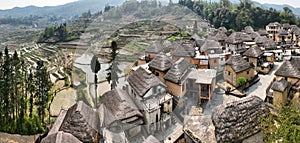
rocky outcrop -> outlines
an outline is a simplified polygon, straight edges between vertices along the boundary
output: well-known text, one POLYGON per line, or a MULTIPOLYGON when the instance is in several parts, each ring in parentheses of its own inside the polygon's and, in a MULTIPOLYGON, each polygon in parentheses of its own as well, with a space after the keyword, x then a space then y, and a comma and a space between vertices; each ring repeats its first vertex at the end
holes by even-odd
POLYGON ((260 125, 259 119, 265 117, 269 112, 265 104, 258 96, 253 96, 248 98, 235 102, 220 106, 215 110, 212 116, 213 123, 215 127, 215 135, 218 142, 239 142, 257 133, 261 130, 260 125))

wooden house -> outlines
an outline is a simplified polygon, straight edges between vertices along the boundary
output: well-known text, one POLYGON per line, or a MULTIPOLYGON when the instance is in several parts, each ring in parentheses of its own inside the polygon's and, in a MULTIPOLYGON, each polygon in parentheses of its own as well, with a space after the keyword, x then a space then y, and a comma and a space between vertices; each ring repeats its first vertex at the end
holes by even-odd
POLYGON ((274 106, 281 107, 285 105, 286 105, 288 97, 288 92, 290 87, 290 83, 286 80, 283 78, 282 78, 278 80, 273 83, 271 87, 272 91, 272 93, 271 97, 272 97, 269 102, 271 102, 274 106))
POLYGON ((219 42, 220 46, 225 47, 225 41, 228 37, 225 32, 220 32, 220 31, 214 36, 213 40, 214 39, 219 42))
POLYGON ((166 82, 164 80, 164 77, 168 70, 172 67, 173 61, 170 57, 161 54, 161 55, 156 56, 149 64, 150 71, 159 78, 162 82, 166 82))
POLYGON ((119 88, 114 89, 103 94, 101 102, 101 104, 98 110, 100 119, 100 125, 102 128, 106 128, 107 130, 106 134, 103 135, 106 140, 110 140, 110 136, 105 136, 110 134, 108 133, 110 132, 122 132, 126 134, 125 138, 123 140, 127 138, 131 138, 141 133, 141 127, 144 123, 143 119, 143 115, 132 99, 128 94, 127 91, 119 88))
MULTIPOLYGON (((188 69, 190 69, 191 65, 188 61, 183 58, 180 58, 179 60, 175 62, 171 68, 167 73, 164 78, 165 79, 165 83, 167 86, 167 92, 174 96, 175 97, 175 101, 178 105, 179 99, 180 99, 185 95, 186 91, 186 76, 188 73, 188 69), (177 98, 177 102, 176 100, 177 98)), ((182 104, 184 104, 183 102, 182 104)))
POLYGON ((266 27, 266 31, 268 32, 268 36, 267 36, 270 40, 277 41, 276 38, 276 37, 281 29, 281 24, 277 22, 271 22, 273 23, 269 23, 266 27))
POLYGON ((178 59, 183 58, 190 63, 196 65, 199 63, 199 59, 195 59, 196 54, 196 50, 193 45, 189 44, 183 44, 175 50, 172 56, 172 59, 175 61, 180 60, 178 59))
POLYGON ((213 69, 190 69, 188 76, 187 74, 186 86, 187 94, 194 94, 198 96, 198 105, 201 102, 210 100, 212 96, 215 89, 216 81, 216 75, 217 71, 213 69))
POLYGON ((239 77, 243 77, 248 81, 254 78, 255 76, 254 72, 255 68, 256 67, 252 64, 248 62, 240 55, 236 55, 232 56, 227 60, 225 64, 224 77, 226 81, 236 87, 237 87, 240 85, 239 80, 238 82, 239 77))
POLYGON ((160 41, 156 41, 152 43, 146 48, 145 52, 145 56, 146 62, 148 62, 155 58, 156 56, 157 55, 162 52, 163 52, 164 48, 164 46, 162 42, 160 41))
POLYGON ((160 130, 162 125, 168 127, 171 125, 171 121, 170 112, 172 112, 172 107, 173 97, 165 92, 167 87, 164 83, 160 81, 158 77, 157 77, 149 71, 140 67, 135 73, 131 74, 128 78, 127 92, 129 93, 140 110, 144 116, 144 122, 146 126, 147 133, 153 134, 155 131, 160 130))
POLYGON ((244 42, 254 42, 254 41, 248 34, 240 32, 235 32, 233 33, 225 40, 225 44, 228 49, 230 49, 230 51, 236 51, 238 49, 242 48, 244 46, 244 42))
POLYGON ((278 80, 282 78, 286 79, 289 82, 293 85, 296 84, 296 85, 300 85, 300 81, 299 83, 300 77, 299 64, 297 58, 293 57, 295 58, 290 59, 292 60, 286 61, 284 62, 275 73, 276 79, 278 80))

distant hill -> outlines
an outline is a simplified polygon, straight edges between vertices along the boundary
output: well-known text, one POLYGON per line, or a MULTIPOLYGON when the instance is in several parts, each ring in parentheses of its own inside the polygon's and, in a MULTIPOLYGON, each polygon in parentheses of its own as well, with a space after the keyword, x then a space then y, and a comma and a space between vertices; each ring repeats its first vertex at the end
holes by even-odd
MULTIPOLYGON (((103 10, 106 4, 113 5, 118 5, 122 4, 125 0, 81 0, 73 2, 67 4, 56 6, 49 6, 43 7, 29 6, 21 8, 17 7, 12 9, 6 10, 0 10, 0 18, 12 16, 10 17, 21 17, 33 15, 42 16, 55 16, 59 17, 60 16, 64 18, 69 18, 75 16, 80 16, 83 12, 87 12, 89 10, 93 13, 103 10)), ((293 12, 295 14, 300 17, 300 8, 295 8, 289 5, 264 4, 262 4, 258 2, 254 2, 255 5, 261 7, 268 9, 272 7, 273 8, 279 11, 282 11, 285 6, 289 7, 293 12)), ((163 4, 165 4, 169 2, 169 0, 161 0, 163 4)), ((229 0, 233 3, 239 3, 239 0, 229 0)), ((218 2, 221 0, 209 0, 212 2, 218 2)), ((177 0, 172 0, 173 3, 177 3, 179 1, 177 0)))
POLYGON ((272 8, 277 10, 278 11, 283 11, 283 8, 286 7, 290 8, 296 16, 300 16, 300 8, 296 8, 289 5, 283 4, 285 5, 271 4, 262 4, 258 2, 254 2, 256 6, 257 6, 267 9, 272 8))
POLYGON ((10 17, 21 17, 33 15, 42 16, 61 16, 65 18, 69 18, 76 15, 80 16, 83 12, 87 12, 89 9, 92 13, 97 12, 103 10, 106 4, 113 5, 117 5, 121 4, 126 0, 81 0, 73 2, 67 4, 56 6, 49 6, 43 7, 29 6, 21 8, 17 7, 7 10, 0 10, 0 18, 12 16, 10 17))

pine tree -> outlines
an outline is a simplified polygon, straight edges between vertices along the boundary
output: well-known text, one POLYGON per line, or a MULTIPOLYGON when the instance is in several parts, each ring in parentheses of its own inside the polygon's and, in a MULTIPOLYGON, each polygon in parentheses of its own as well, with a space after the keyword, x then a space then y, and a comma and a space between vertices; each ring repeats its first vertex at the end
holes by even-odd
POLYGON ((117 44, 114 40, 111 44, 110 61, 108 62, 110 65, 108 69, 105 70, 108 71, 107 76, 106 78, 109 84, 111 84, 111 89, 115 89, 117 87, 119 76, 118 78, 118 74, 122 72, 119 68, 118 66, 119 64, 117 60, 116 59, 118 54, 117 50, 118 50, 117 44))
POLYGON ((38 115, 41 122, 44 123, 45 116, 46 114, 45 109, 47 109, 49 100, 49 92, 51 87, 51 83, 49 80, 49 74, 46 67, 43 62, 44 61, 38 61, 37 63, 37 67, 35 77, 36 88, 35 97, 36 98, 35 105, 37 105, 38 115))

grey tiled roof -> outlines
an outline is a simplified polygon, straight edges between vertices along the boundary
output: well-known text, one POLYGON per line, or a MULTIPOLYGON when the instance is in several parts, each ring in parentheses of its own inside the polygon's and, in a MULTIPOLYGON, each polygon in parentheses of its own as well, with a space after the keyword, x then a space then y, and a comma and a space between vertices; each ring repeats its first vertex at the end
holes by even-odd
POLYGON ((201 46, 200 51, 203 52, 207 52, 207 51, 212 49, 219 48, 221 49, 221 47, 217 41, 213 40, 205 40, 204 44, 201 46))
POLYGON ((128 80, 127 80, 132 89, 136 92, 138 96, 143 97, 147 91, 151 88, 160 84, 164 86, 166 85, 164 84, 160 81, 158 77, 157 77, 149 71, 145 69, 141 68, 139 68, 132 74, 128 77, 128 80))
POLYGON ((288 81, 287 81, 283 78, 282 78, 278 81, 276 81, 272 84, 271 89, 277 91, 283 92, 288 86, 288 81))
POLYGON ((253 41, 251 37, 251 36, 248 35, 248 34, 240 32, 235 32, 231 34, 225 41, 226 43, 235 44, 236 44, 249 41, 253 41))
POLYGON ((300 72, 298 68, 298 67, 295 66, 292 62, 293 61, 285 61, 279 68, 275 73, 275 75, 279 76, 288 77, 296 78, 300 79, 300 72))
POLYGON ((165 55, 162 54, 157 56, 149 63, 149 67, 160 71, 165 71, 171 68, 172 64, 173 64, 173 60, 169 57, 165 55))
POLYGON ((259 30, 257 31, 260 35, 261 36, 267 36, 268 34, 269 33, 265 30, 259 30))
POLYGON ((267 50, 272 49, 277 49, 276 42, 272 40, 269 39, 263 42, 263 47, 264 45, 265 49, 269 49, 267 50))
MULTIPOLYGON (((105 109, 101 109, 105 111, 101 111, 99 112, 104 112, 103 118, 104 117, 103 125, 101 126, 110 126, 113 122, 117 121, 121 121, 121 120, 130 118, 135 116, 138 117, 143 117, 142 113, 140 112, 138 108, 134 103, 130 96, 126 93, 128 92, 126 91, 118 88, 107 92, 103 94, 102 99, 102 103, 105 109)), ((99 113, 102 114, 103 114, 103 113, 99 113)))
POLYGON ((224 41, 229 37, 223 32, 219 32, 215 35, 215 39, 218 41, 224 41))
POLYGON ((181 84, 181 82, 183 79, 183 78, 187 72, 188 70, 191 66, 191 64, 183 58, 180 58, 179 60, 175 62, 171 68, 166 74, 164 78, 165 79, 170 81, 174 83, 181 84))
POLYGON ((254 41, 257 43, 255 44, 262 44, 269 39, 265 36, 257 36, 254 41))
POLYGON ((286 30, 282 29, 278 32, 280 33, 278 34, 283 36, 284 35, 288 35, 288 32, 286 30))
POLYGON ((244 29, 247 34, 250 34, 254 32, 254 29, 250 26, 246 26, 244 29))
POLYGON ((231 56, 226 62, 226 65, 228 65, 236 72, 240 72, 248 69, 253 67, 255 66, 251 64, 245 60, 243 58, 241 55, 235 55, 231 56))
POLYGON ((238 142, 243 140, 261 131, 261 127, 260 118, 266 117, 268 113, 268 109, 264 103, 263 100, 256 96, 252 96, 247 98, 234 102, 229 103, 225 105, 221 105, 217 107, 214 111, 212 115, 212 120, 215 127, 215 135, 218 142, 238 142))
POLYGON ((90 107, 81 101, 69 108, 62 124, 59 131, 63 131, 71 134, 83 142, 93 142, 94 138, 99 130, 100 128, 100 122, 98 114, 90 107))
POLYGON ((263 55, 263 52, 260 47, 256 46, 249 48, 244 54, 244 56, 257 58, 263 55))
POLYGON ((290 60, 293 65, 298 68, 299 72, 300 70, 300 56, 292 56, 290 60))
POLYGON ((156 41, 152 43, 146 48, 145 52, 148 53, 157 53, 155 54, 162 52, 164 50, 164 46, 162 42, 158 41, 156 41))
POLYGON ((195 48, 191 45, 184 45, 186 44, 182 45, 175 50, 173 54, 173 56, 180 57, 194 57, 195 55, 195 48))
POLYGON ((82 142, 72 135, 73 134, 62 132, 63 131, 59 131, 59 132, 52 134, 49 135, 43 139, 41 143, 82 143, 82 142))

